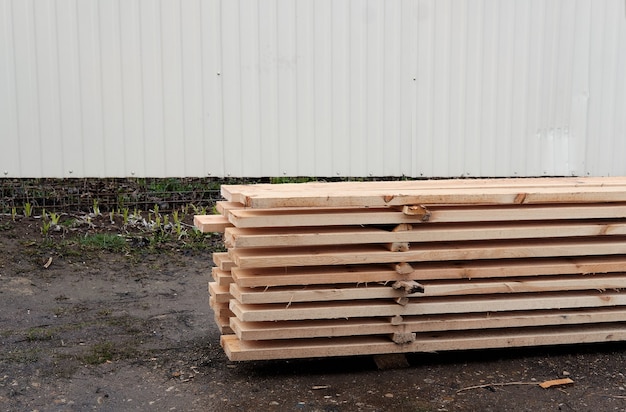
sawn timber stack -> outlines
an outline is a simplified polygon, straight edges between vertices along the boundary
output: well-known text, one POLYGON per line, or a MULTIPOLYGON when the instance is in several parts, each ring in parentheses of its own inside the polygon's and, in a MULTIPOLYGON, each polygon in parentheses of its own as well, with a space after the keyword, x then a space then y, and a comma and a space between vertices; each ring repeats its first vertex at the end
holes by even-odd
POLYGON ((204 232, 223 232, 228 253, 214 253, 213 281, 209 283, 210 303, 222 334, 221 343, 230 360, 250 360, 357 355, 583 343, 626 340, 626 210, 626 178, 535 178, 531 179, 486 179, 238 185, 222 185, 223 202, 216 204, 220 215, 196 216, 195 225, 204 232))

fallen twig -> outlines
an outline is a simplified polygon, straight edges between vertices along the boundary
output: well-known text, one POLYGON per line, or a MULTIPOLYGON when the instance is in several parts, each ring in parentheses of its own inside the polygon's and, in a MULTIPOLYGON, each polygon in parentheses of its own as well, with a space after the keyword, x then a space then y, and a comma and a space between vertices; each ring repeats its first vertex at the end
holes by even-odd
POLYGON ((471 386, 463 388, 462 388, 456 391, 458 393, 469 390, 485 388, 497 386, 501 386, 522 385, 537 385, 540 383, 536 382, 506 382, 504 383, 493 383, 471 386))
POLYGON ((574 381, 568 378, 564 378, 562 379, 550 380, 542 382, 526 382, 518 381, 514 382, 496 383, 491 383, 467 387, 457 390, 457 394, 458 393, 469 390, 485 388, 494 387, 504 386, 521 385, 532 385, 539 386, 545 389, 553 386, 557 386, 574 383, 574 381))

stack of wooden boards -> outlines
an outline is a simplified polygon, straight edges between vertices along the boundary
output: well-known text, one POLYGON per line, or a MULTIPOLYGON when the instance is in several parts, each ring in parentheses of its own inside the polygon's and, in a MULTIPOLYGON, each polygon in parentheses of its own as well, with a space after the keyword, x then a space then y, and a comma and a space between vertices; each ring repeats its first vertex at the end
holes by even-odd
POLYGON ((211 304, 222 334, 221 343, 230 360, 250 360, 376 354, 581 343, 626 340, 626 248, 626 178, 533 178, 525 179, 474 179, 417 181, 234 185, 222 185, 223 202, 216 204, 220 215, 196 216, 195 225, 204 232, 223 231, 228 253, 214 253, 213 281, 209 285, 211 304))

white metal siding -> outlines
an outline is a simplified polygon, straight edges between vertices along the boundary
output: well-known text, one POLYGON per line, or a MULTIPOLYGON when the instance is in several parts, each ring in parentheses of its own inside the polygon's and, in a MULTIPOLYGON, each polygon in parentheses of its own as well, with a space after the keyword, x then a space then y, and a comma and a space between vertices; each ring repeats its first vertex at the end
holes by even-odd
POLYGON ((477 176, 626 175, 626 12, 623 0, 0 0, 0 177, 227 176, 477 176))

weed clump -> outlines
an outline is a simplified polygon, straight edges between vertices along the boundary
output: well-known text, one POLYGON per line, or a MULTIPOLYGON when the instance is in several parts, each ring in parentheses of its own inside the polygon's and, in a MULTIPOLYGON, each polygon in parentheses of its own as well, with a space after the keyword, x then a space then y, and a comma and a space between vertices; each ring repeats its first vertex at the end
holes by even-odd
POLYGON ((106 250, 112 252, 119 252, 123 250, 127 247, 125 238, 117 234, 105 233, 96 233, 94 234, 88 234, 80 238, 79 239, 79 244, 84 247, 99 250, 106 250))

